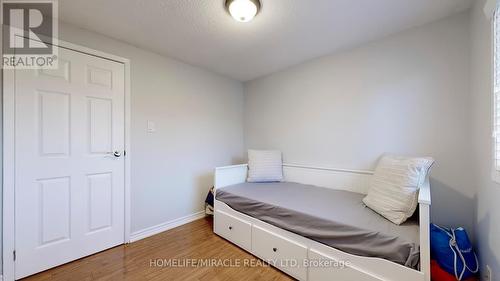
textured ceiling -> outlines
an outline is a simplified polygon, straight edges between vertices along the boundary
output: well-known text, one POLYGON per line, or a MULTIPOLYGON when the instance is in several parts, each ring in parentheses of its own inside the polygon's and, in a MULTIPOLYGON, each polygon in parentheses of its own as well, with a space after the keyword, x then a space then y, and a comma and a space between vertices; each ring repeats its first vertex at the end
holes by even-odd
POLYGON ((224 9, 223 0, 62 0, 58 2, 62 21, 130 43, 136 46, 162 54, 243 81, 251 80, 301 62, 360 44, 396 32, 442 18, 469 8, 474 0, 262 0, 262 10, 252 22, 240 23, 233 20, 224 9))

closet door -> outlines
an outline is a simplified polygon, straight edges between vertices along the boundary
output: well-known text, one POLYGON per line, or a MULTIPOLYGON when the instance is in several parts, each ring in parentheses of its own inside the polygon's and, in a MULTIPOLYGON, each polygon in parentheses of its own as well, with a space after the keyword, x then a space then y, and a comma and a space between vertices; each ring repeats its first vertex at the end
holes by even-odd
POLYGON ((18 279, 123 243, 124 239, 124 139, 124 64, 60 47, 59 48, 59 68, 55 70, 15 70, 15 235, 16 247, 15 274, 18 279))

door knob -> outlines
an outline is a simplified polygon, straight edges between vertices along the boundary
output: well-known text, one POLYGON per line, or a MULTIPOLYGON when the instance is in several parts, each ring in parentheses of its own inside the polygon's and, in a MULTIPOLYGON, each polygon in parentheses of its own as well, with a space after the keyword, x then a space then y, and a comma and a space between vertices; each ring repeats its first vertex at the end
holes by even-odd
POLYGON ((113 152, 113 155, 118 158, 119 157, 121 156, 121 152, 117 150, 113 152))

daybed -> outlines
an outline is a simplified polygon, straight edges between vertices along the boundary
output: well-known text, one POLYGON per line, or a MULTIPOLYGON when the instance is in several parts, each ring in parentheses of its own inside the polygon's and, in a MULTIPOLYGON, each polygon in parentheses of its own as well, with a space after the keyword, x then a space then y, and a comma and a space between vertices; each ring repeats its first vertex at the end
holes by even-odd
POLYGON ((248 165, 244 164, 217 168, 215 172, 215 185, 214 232, 297 279, 313 281, 323 280, 356 281, 388 280, 399 281, 430 281, 429 223, 430 189, 428 175, 419 192, 419 211, 418 215, 399 226, 392 223, 365 206, 361 200, 368 189, 369 182, 373 172, 315 167, 287 164, 283 164, 284 182, 276 183, 246 183, 248 165))

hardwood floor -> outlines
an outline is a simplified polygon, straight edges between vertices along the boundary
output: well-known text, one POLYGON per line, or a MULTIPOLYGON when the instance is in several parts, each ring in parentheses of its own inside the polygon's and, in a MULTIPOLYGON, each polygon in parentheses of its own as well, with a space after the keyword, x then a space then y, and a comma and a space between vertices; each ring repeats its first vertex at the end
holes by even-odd
POLYGON ((212 231, 212 218, 207 217, 142 240, 129 244, 119 246, 43 272, 24 279, 32 281, 41 280, 160 280, 294 280, 269 265, 263 265, 260 260, 216 235, 212 231), (187 260, 192 261, 202 259, 206 262, 213 262, 214 266, 192 265, 186 265, 187 260), (232 267, 222 267, 223 263, 232 267), (177 267, 173 266, 174 262, 178 262, 177 267), (169 267, 167 261, 171 262, 169 267))

